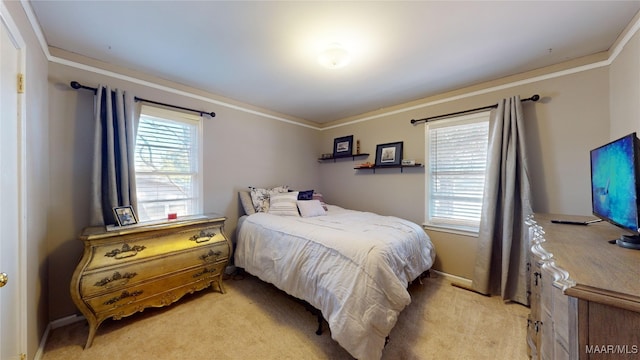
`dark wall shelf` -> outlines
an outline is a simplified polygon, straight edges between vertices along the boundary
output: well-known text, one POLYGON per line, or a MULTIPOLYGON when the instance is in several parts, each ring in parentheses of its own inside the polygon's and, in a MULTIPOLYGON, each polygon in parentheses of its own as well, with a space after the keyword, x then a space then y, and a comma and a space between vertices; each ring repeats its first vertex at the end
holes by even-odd
POLYGON ((318 161, 321 162, 327 162, 332 161, 334 162, 339 159, 344 159, 351 158, 353 161, 357 158, 367 157, 370 155, 367 153, 363 153, 359 154, 354 154, 337 156, 329 158, 319 158, 318 161))
POLYGON ((392 165, 382 166, 362 167, 354 167, 355 170, 373 170, 373 173, 375 173, 376 169, 388 169, 393 168, 400 169, 401 173, 406 168, 421 168, 425 166, 421 164, 416 164, 414 165, 392 165))

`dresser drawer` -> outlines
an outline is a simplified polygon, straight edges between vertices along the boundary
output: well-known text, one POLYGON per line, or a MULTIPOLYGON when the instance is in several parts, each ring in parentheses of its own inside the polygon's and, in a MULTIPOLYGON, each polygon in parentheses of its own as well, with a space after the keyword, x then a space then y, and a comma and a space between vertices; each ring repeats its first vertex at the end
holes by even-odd
POLYGON ((554 353, 554 360, 570 360, 569 352, 568 350, 568 346, 562 340, 558 339, 556 339, 554 353))
POLYGON ((225 244, 226 240, 219 227, 210 227, 210 228, 170 233, 165 233, 155 236, 151 234, 145 237, 139 236, 135 238, 122 237, 118 242, 103 244, 96 246, 92 248, 92 258, 85 271, 116 265, 133 260, 140 260, 177 251, 206 246, 217 242, 225 244))
MULTIPOLYGON (((227 263, 222 262, 200 267, 177 274, 152 281, 131 286, 120 290, 90 298, 87 298, 86 303, 99 317, 105 317, 104 313, 114 313, 120 308, 136 303, 147 304, 145 307, 160 305, 152 305, 148 303, 149 299, 160 293, 183 287, 201 282, 208 282, 213 280, 216 276, 220 276, 227 263)), ((177 300, 177 298, 167 303, 162 305, 167 305, 177 300)), ((183 292, 178 298, 185 294, 183 292)))
POLYGON ((554 318, 556 333, 556 337, 560 339, 563 343, 565 347, 567 347, 569 336, 569 330, 570 326, 569 321, 569 297, 563 293, 562 289, 555 287, 553 289, 554 318))
POLYGON ((149 307, 163 307, 171 304, 177 301, 186 294, 201 290, 209 286, 211 282, 211 276, 207 277, 203 276, 193 282, 185 284, 179 287, 165 290, 161 292, 156 292, 143 299, 141 298, 131 299, 118 305, 104 310, 96 315, 103 319, 111 318, 118 320, 124 317, 129 316, 137 312, 140 312, 149 307))
POLYGON ((542 267, 541 272, 541 277, 540 282, 541 286, 540 289, 540 297, 541 295, 540 303, 542 310, 546 309, 550 313, 554 313, 553 302, 553 291, 555 288, 553 284, 554 280, 554 276, 552 272, 548 271, 547 267, 542 267))
POLYGON ((207 246, 203 246, 156 258, 149 258, 133 262, 126 262, 119 266, 100 269, 86 272, 80 279, 80 294, 87 297, 113 291, 142 282, 193 267, 227 260, 229 256, 229 248, 226 242, 217 242, 207 246))

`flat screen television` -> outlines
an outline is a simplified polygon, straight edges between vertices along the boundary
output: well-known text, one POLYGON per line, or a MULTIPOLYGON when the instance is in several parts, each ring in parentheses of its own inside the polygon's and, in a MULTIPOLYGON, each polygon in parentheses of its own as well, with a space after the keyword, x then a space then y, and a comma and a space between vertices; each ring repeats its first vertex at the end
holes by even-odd
POLYGON ((616 242, 620 246, 628 248, 640 249, 640 141, 634 132, 590 151, 591 173, 592 210, 595 216, 626 230, 631 234, 623 234, 616 242))

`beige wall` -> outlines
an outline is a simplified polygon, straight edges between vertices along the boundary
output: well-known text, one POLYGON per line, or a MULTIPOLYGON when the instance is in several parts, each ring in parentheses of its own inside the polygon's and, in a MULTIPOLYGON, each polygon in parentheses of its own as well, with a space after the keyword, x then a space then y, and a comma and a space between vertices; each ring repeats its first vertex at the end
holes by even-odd
POLYGON ((636 33, 613 62, 610 67, 610 94, 611 118, 610 135, 611 140, 618 138, 635 131, 640 137, 640 34, 636 33))
MULTIPOLYGON (((403 217, 418 223, 424 223, 424 202, 425 194, 424 169, 409 169, 402 173, 397 169, 377 170, 375 174, 369 170, 353 170, 354 165, 366 161, 375 162, 376 144, 404 141, 404 157, 424 164, 424 125, 411 125, 410 120, 493 104, 499 99, 514 95, 526 98, 539 93, 543 98, 537 103, 525 102, 523 106, 525 114, 530 176, 532 187, 534 212, 589 215, 591 211, 589 185, 589 150, 609 140, 609 96, 607 67, 599 67, 590 70, 577 72, 484 94, 363 121, 354 120, 354 124, 338 126, 322 131, 322 152, 331 152, 334 138, 353 134, 355 139, 361 139, 361 152, 370 154, 368 158, 321 164, 320 174, 327 201, 347 207, 378 212, 403 217)), ((475 238, 442 232, 428 231, 437 249, 435 269, 467 279, 472 277, 476 249, 475 238)), ((424 105, 437 100, 428 98, 423 100, 424 105)), ((415 108, 420 103, 408 104, 415 108)))
POLYGON ((3 1, 11 17, 16 24, 26 45, 23 53, 26 61, 25 78, 26 82, 24 95, 26 120, 25 127, 26 146, 25 163, 27 175, 24 189, 27 195, 26 206, 27 211, 26 228, 26 267, 27 271, 25 275, 27 298, 23 299, 26 309, 27 358, 32 359, 38 348, 41 336, 50 320, 48 316, 47 305, 49 290, 47 286, 49 251, 47 241, 47 227, 49 211, 48 160, 48 117, 46 84, 47 72, 47 60, 40 48, 38 41, 19 2, 11 1, 3 1))
MULTIPOLYGON (((235 241, 235 227, 241 210, 236 193, 250 186, 266 187, 285 184, 298 189, 319 188, 317 161, 318 143, 317 130, 207 102, 173 94, 155 88, 50 62, 48 89, 50 122, 50 148, 49 159, 51 170, 51 204, 48 242, 50 251, 48 271, 49 275, 49 317, 52 321, 78 312, 69 296, 69 281, 82 252, 82 244, 77 238, 82 229, 88 225, 88 197, 90 184, 93 124, 93 92, 84 90, 75 90, 69 87, 69 83, 75 80, 86 86, 95 87, 101 83, 132 91, 137 97, 215 112, 217 117, 204 119, 204 188, 204 211, 226 215, 228 219, 224 226, 226 231, 235 241)), ((182 88, 176 84, 168 84, 174 89, 182 88)), ((155 79, 155 83, 164 83, 159 79, 155 79)), ((215 99, 214 95, 209 94, 209 98, 215 99)))

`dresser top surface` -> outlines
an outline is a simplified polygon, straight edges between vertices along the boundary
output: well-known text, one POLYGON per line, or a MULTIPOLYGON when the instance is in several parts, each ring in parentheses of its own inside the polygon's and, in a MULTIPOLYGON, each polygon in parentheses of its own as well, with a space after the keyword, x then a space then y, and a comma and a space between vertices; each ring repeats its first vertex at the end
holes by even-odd
POLYGON ((193 215, 180 217, 174 220, 162 220, 143 222, 131 225, 123 226, 100 226, 88 227, 83 230, 81 237, 92 237, 96 238, 103 237, 110 237, 142 232, 158 230, 164 230, 179 227, 215 222, 223 222, 227 219, 225 217, 217 214, 204 214, 202 215, 193 215))
POLYGON ((640 302, 640 250, 627 249, 608 242, 615 239, 628 232, 604 221, 587 225, 573 225, 552 223, 551 219, 574 220, 579 221, 590 220, 594 217, 545 214, 535 214, 534 219, 544 230, 544 241, 540 246, 552 255, 556 265, 569 273, 569 277, 578 285, 595 288, 628 295, 640 302))

